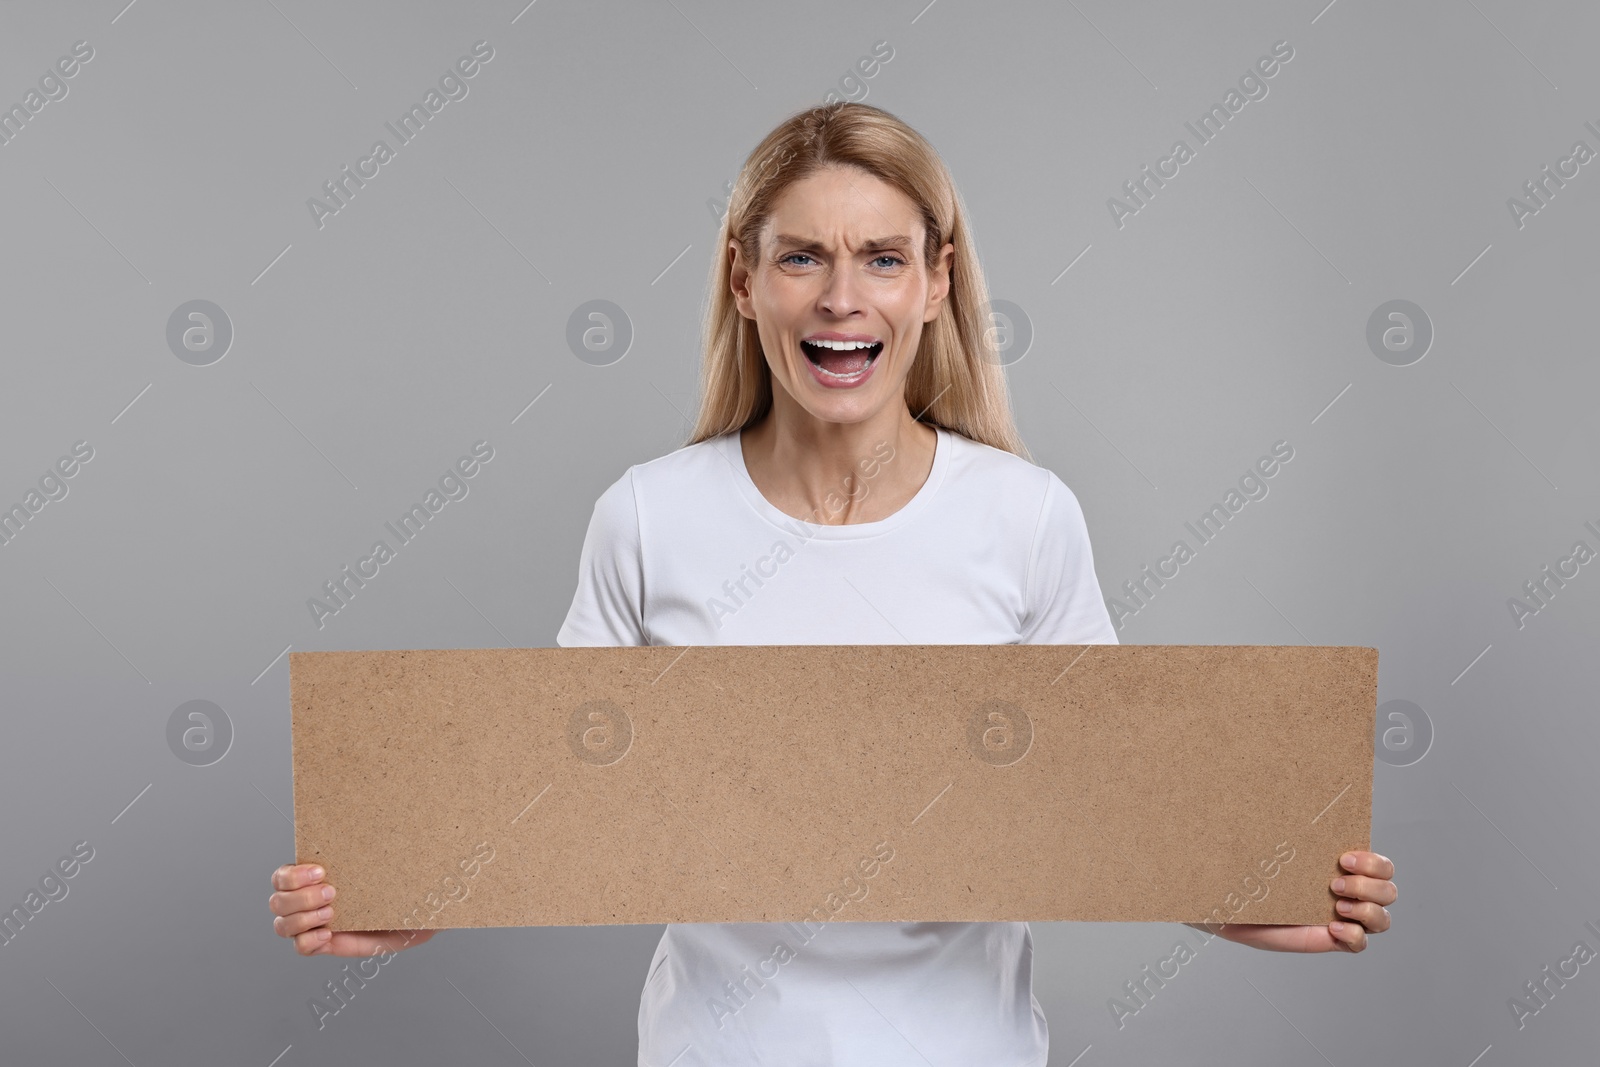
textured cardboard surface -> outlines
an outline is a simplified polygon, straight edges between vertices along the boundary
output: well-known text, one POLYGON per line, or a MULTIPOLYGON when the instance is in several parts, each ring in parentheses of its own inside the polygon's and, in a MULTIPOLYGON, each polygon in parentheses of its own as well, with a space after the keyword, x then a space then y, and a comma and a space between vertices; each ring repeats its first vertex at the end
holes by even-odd
POLYGON ((1099 920, 1324 923, 1336 917, 1328 884, 1343 850, 1369 847, 1378 650, 1338 646, 811 645, 290 652, 297 862, 320 862, 336 888, 334 930, 683 922, 1099 920))

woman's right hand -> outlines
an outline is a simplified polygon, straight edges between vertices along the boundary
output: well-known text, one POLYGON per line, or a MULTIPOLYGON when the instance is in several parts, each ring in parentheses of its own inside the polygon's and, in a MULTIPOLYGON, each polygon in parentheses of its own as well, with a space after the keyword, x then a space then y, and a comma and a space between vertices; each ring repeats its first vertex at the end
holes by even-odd
POLYGON ((269 899, 269 908, 274 913, 273 927, 276 934, 294 940, 296 951, 303 956, 326 954, 343 957, 367 957, 384 950, 395 952, 424 943, 434 935, 433 930, 330 931, 325 926, 332 916, 333 887, 325 883, 323 868, 313 864, 281 866, 271 874, 274 891, 269 899))

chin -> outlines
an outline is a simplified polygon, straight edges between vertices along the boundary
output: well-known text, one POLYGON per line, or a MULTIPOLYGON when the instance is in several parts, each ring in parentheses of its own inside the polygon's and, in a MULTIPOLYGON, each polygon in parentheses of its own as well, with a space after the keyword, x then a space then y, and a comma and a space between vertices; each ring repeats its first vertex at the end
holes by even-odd
POLYGON ((867 421, 876 415, 885 407, 884 403, 863 402, 862 398, 851 398, 851 402, 819 403, 801 405, 810 414, 821 421, 843 425, 857 424, 867 421))

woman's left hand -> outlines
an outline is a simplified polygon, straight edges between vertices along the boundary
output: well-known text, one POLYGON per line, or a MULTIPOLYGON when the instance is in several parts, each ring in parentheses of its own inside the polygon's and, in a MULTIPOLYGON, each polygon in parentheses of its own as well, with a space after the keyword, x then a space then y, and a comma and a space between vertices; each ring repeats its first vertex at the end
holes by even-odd
POLYGON ((1337 876, 1331 881, 1331 888, 1338 898, 1335 906, 1345 920, 1316 926, 1229 923, 1221 926, 1206 924, 1206 929, 1228 940, 1265 950, 1289 952, 1316 953, 1338 950, 1356 953, 1365 949, 1369 933, 1379 933, 1389 929, 1391 921, 1386 905, 1396 901, 1397 889, 1393 882, 1394 864, 1386 857, 1370 851, 1354 851, 1341 856, 1340 865, 1348 874, 1337 876))

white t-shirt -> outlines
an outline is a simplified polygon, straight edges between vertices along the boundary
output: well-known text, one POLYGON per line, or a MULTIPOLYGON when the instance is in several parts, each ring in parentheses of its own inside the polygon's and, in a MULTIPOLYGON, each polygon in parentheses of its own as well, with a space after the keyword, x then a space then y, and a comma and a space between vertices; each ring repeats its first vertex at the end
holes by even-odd
MULTIPOLYGON (((929 477, 913 498, 889 517, 871 522, 827 526, 790 517, 764 498, 748 474, 736 431, 631 467, 597 499, 581 552, 577 593, 556 639, 559 646, 782 644, 1117 644, 1097 580, 1084 519, 1076 497, 1053 472, 936 426, 937 444, 929 477)), ((773 923, 667 924, 646 977, 638 1018, 640 1067, 700 1067, 782 1063, 788 1067, 927 1067, 928 1062, 1043 1067, 1047 1060, 1048 1027, 1032 990, 1032 935, 1026 922, 837 922, 805 926, 773 923)), ((906 462, 884 442, 864 466, 861 480, 837 491, 870 494, 881 463, 906 462)))

